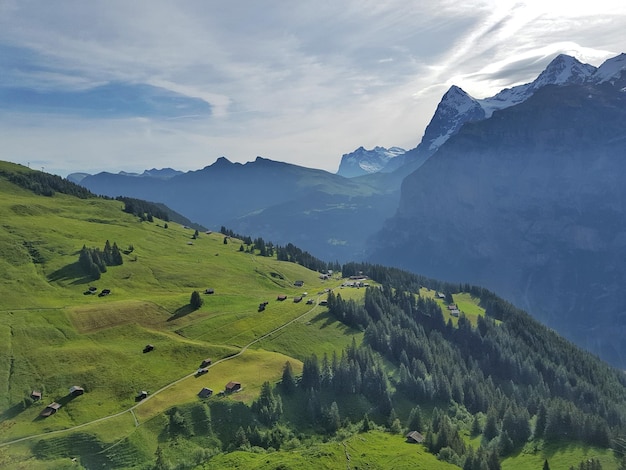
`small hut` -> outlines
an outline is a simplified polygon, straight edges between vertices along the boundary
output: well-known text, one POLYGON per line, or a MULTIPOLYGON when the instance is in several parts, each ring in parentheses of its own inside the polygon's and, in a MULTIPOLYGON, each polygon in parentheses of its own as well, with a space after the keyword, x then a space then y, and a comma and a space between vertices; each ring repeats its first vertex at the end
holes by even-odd
POLYGON ((208 398, 213 395, 213 390, 209 388, 205 387, 203 387, 198 394, 198 397, 203 398, 208 398))
POLYGON ((141 391, 136 395, 135 400, 136 402, 143 400, 147 398, 148 394, 148 392, 146 391, 141 391))
POLYGON ((228 393, 232 393, 241 390, 241 384, 240 382, 230 381, 227 385, 226 383, 225 391, 228 393))
POLYGON ((31 399, 34 401, 36 401, 41 400, 42 396, 42 392, 33 390, 30 395, 31 399))
POLYGON ((154 346, 152 344, 148 344, 144 347, 143 352, 143 353, 147 353, 153 350, 154 350, 154 346))
POLYGON ((75 385, 71 387, 70 386, 69 393, 70 395, 75 396, 79 396, 83 394, 84 394, 84 388, 83 388, 79 386, 75 385))
POLYGON ((60 409, 61 405, 58 403, 54 402, 50 404, 46 406, 46 407, 40 414, 41 417, 48 417, 55 413, 60 409))
POLYGON ((410 431, 406 436, 407 442, 414 443, 422 443, 424 440, 424 436, 420 433, 416 431, 410 431))
POLYGON ((200 367, 206 367, 212 364, 212 360, 211 358, 207 358, 203 360, 200 367))

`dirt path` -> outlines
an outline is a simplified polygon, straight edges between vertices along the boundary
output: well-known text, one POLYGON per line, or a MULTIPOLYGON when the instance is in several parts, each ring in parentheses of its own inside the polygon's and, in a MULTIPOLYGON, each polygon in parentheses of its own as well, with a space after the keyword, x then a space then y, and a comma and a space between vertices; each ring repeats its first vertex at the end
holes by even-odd
MULTIPOLYGON (((125 410, 111 415, 100 418, 68 428, 27 436, 2 443, 0 443, 0 448, 10 445, 38 438, 47 437, 57 434, 66 433, 124 415, 129 412, 133 416, 136 426, 140 425, 134 413, 134 410, 155 396, 177 384, 194 376, 195 372, 184 376, 179 379, 168 384, 159 389, 140 402, 125 410)), ((248 348, 297 321, 309 314, 317 307, 320 295, 318 294, 316 301, 309 310, 252 341, 246 345, 236 354, 221 359, 208 366, 209 368, 226 361, 234 359, 242 355, 248 348)))

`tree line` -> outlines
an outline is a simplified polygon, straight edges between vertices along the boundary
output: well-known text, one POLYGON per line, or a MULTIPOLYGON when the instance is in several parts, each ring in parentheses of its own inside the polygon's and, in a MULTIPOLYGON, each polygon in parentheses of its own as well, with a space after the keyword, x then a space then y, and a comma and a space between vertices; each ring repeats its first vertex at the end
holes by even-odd
POLYGON ((123 211, 138 217, 143 221, 153 222, 154 216, 166 222, 170 221, 170 215, 168 209, 154 203, 139 199, 127 197, 119 196, 115 199, 124 203, 123 211))
POLYGON ((4 170, 0 170, 0 175, 6 178, 10 182, 39 195, 51 197, 56 193, 60 193, 74 196, 83 199, 98 197, 85 188, 59 176, 37 171, 21 172, 9 172, 4 170))
POLYGON ((317 272, 326 272, 330 270, 337 272, 341 271, 341 265, 337 262, 325 262, 290 243, 285 246, 274 245, 271 241, 266 241, 260 237, 253 239, 249 236, 239 234, 230 229, 222 226, 219 232, 228 237, 236 238, 242 241, 242 245, 240 251, 249 253, 256 252, 261 256, 272 257, 276 255, 277 260, 295 263, 317 272))

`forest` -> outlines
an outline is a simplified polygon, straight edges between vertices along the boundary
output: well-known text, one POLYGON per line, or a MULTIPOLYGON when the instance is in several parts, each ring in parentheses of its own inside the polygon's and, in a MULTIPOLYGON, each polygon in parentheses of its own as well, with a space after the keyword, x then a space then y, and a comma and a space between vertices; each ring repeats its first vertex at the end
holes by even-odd
MULTIPOLYGON (((268 449, 280 449, 303 433, 330 436, 379 429, 398 434, 416 430, 423 435, 426 448, 440 459, 468 470, 501 468, 501 460, 513 455, 529 443, 572 442, 617 450, 626 425, 626 381, 623 374, 565 340, 533 319, 529 315, 484 289, 467 285, 451 285, 380 266, 343 266, 346 272, 360 273, 385 282, 379 286, 367 288, 363 301, 343 300, 341 293, 331 292, 328 297, 329 313, 344 323, 364 332, 362 345, 355 341, 343 351, 319 358, 314 354, 303 359, 302 375, 294 376, 290 363, 285 364, 281 381, 276 386, 266 383, 250 409, 259 424, 253 426, 242 424, 230 438, 230 449, 250 449, 256 446, 268 449), (444 320, 440 303, 423 294, 426 283, 446 291, 448 297, 465 292, 479 299, 487 314, 478 317, 475 324, 461 314, 456 325, 444 320), (300 414, 297 422, 284 410, 297 402, 300 414), (479 445, 468 445, 463 433, 478 439, 479 445)), ((579 468, 602 469, 601 462, 591 459, 581 463, 579 468)))

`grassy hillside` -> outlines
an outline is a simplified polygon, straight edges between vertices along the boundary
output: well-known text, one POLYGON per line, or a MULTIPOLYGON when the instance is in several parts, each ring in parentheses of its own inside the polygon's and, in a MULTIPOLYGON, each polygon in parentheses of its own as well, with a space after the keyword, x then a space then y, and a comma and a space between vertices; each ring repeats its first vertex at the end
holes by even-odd
MULTIPOLYGON (((328 299, 330 289, 347 302, 362 303, 366 290, 340 286, 344 282, 336 275, 327 281, 301 266, 241 250, 242 241, 215 233, 200 233, 171 222, 148 222, 124 212, 122 202, 94 197, 80 198, 57 191, 52 195, 38 195, 7 180, 6 173, 37 173, 24 167, 0 162, 0 403, 0 468, 208 468, 442 468, 458 468, 429 453, 424 445, 405 443, 403 430, 392 426, 372 401, 361 395, 319 391, 318 398, 325 414, 332 401, 341 411, 341 424, 334 432, 323 432, 323 424, 311 425, 308 418, 311 396, 304 392, 282 395, 283 418, 267 427, 250 405, 259 398, 264 382, 279 383, 287 360, 299 377, 313 355, 340 368, 345 354, 352 354, 368 332, 331 314, 319 301, 328 299), (108 267, 97 281, 79 265, 81 247, 103 250, 106 240, 122 249, 123 264, 108 267), (216 396, 230 380, 242 383, 242 391, 224 396, 216 396), (42 410, 53 401, 62 407, 48 418, 39 417, 42 410), (195 311, 190 305, 191 292, 199 291, 203 304, 195 311), (196 373, 205 357, 213 360, 206 374, 196 373), (196 395, 205 386, 215 391, 211 398, 201 399, 196 395), (68 394, 71 385, 83 386, 85 393, 75 397, 68 394), (39 402, 29 398, 33 389, 44 394, 39 402), (371 429, 363 429, 362 418, 371 415, 371 429), (148 391, 148 398, 136 402, 137 392, 148 391), (268 302, 264 312, 257 311, 262 302, 268 302), (155 346, 151 352, 142 352, 147 344, 155 346), (294 285, 296 280, 305 281, 301 288, 294 285), (109 295, 99 296, 103 289, 111 290, 109 295), (92 286, 97 294, 86 294, 92 286), (283 293, 288 300, 276 300, 283 293), (297 304, 293 298, 305 295, 297 304)), ((618 461, 610 451, 569 441, 539 445, 535 442, 503 460, 502 468, 534 468, 548 458, 552 469, 566 469, 584 459, 600 458, 604 469, 617 468, 618 461)), ((401 382, 401 370, 383 354, 375 354, 374 369, 381 371, 393 394, 393 409, 403 426, 417 402, 394 388, 401 382)), ((421 402, 425 423, 438 407, 449 410, 469 446, 480 447, 481 437, 468 438, 472 415, 455 411, 451 403, 421 402)), ((474 328, 486 312, 478 297, 469 293, 454 293, 454 301, 474 328)), ((432 301, 454 328, 459 322, 440 299, 432 301)), ((423 299, 435 299, 435 290, 424 288, 416 292, 423 299)))
MULTIPOLYGON (((56 192, 52 197, 39 196, 0 177, 0 273, 0 424, 0 444, 34 436, 38 438, 0 447, 0 467, 27 461, 37 467, 32 455, 42 457, 33 446, 42 438, 84 441, 87 453, 121 440, 135 439, 139 432, 144 454, 133 457, 153 459, 161 428, 146 432, 171 406, 197 402, 197 393, 204 385, 218 392, 231 380, 242 381, 243 390, 229 399, 250 403, 265 380, 276 381, 288 359, 298 373, 305 354, 338 351, 363 334, 348 328, 329 317, 322 307, 292 301, 306 290, 312 299, 324 298, 323 291, 339 282, 320 280, 318 274, 298 265, 240 252, 240 241, 214 233, 192 238, 194 231, 173 223, 139 221, 137 217, 122 212, 122 202, 96 198, 81 199, 56 192), (79 268, 78 257, 82 246, 102 249, 107 239, 133 251, 123 255, 123 265, 111 267, 95 282, 79 268), (53 401, 63 404, 59 411, 47 419, 38 418, 43 408, 53 401), (189 298, 194 289, 202 293, 203 305, 197 312, 189 309, 189 298), (198 378, 194 374, 203 359, 209 357, 214 361, 209 373, 198 378), (60 435, 48 434, 119 414, 119 416, 60 435), (84 295, 90 286, 111 291, 109 296, 84 295), (86 394, 73 398, 67 395, 71 385, 83 386, 86 394), (261 341, 238 357, 219 363, 261 337, 261 341), (149 398, 137 405, 133 399, 141 389, 150 392, 149 398), (43 391, 43 400, 34 403, 28 398, 32 390, 43 391), (292 320, 297 321, 268 337, 262 336, 292 320), (260 302, 270 302, 263 313, 256 311, 260 302), (141 353, 148 342, 156 348, 148 354, 141 353), (279 303, 277 294, 287 294, 288 300, 279 303), (304 280, 304 287, 294 287, 294 280, 304 280), (177 380, 181 381, 157 394, 151 395, 177 380), (206 288, 215 290, 213 294, 203 294, 206 288)), ((2 162, 1 171, 29 173, 26 168, 2 162)), ((51 455, 40 466, 61 465, 51 455)), ((84 451, 76 447, 76 457, 84 451)))

